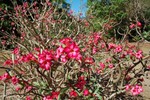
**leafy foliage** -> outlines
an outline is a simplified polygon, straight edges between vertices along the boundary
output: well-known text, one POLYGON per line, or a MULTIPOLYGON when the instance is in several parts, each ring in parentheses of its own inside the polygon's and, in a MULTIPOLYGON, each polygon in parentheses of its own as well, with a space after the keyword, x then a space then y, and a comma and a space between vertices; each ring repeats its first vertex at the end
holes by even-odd
POLYGON ((148 30, 149 22, 149 16, 148 18, 149 10, 145 0, 140 0, 93 0, 88 0, 88 11, 87 13, 88 15, 89 21, 92 25, 91 29, 98 30, 99 30, 103 29, 107 34, 108 38, 112 37, 112 36, 116 38, 116 39, 120 39, 124 38, 132 41, 133 39, 134 41, 136 37, 136 41, 140 40, 144 40, 147 39, 143 37, 143 32, 145 31, 146 33, 149 29, 148 30), (138 23, 139 22, 141 23, 141 27, 134 30, 135 31, 129 29, 131 28, 129 27, 132 23, 134 24, 138 23), (126 37, 124 37, 125 35, 126 33, 126 37))

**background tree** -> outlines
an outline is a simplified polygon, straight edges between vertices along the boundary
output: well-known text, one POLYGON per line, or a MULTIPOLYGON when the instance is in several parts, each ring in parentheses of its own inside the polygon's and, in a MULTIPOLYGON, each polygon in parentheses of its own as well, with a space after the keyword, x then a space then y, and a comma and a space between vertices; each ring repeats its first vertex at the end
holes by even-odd
POLYGON ((130 38, 131 40, 135 40, 136 41, 140 39, 144 39, 149 40, 149 33, 147 33, 149 25, 148 26, 149 18, 149 12, 148 8, 149 8, 148 4, 149 2, 145 0, 88 0, 88 6, 87 17, 90 17, 92 14, 92 19, 89 20, 93 26, 91 29, 98 30, 103 29, 105 33, 109 33, 108 36, 109 37, 115 36, 117 39, 124 38, 126 37, 121 37, 125 35, 125 34, 132 35, 130 38), (140 29, 132 31, 130 31, 129 27, 131 23, 137 24, 135 23, 140 22, 142 25, 140 29), (147 32, 144 34, 142 33, 147 32))

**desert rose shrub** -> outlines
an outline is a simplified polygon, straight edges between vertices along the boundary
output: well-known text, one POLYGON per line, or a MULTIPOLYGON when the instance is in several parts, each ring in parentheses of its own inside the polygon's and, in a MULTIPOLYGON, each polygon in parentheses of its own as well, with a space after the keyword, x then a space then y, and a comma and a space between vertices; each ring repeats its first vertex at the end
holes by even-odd
POLYGON ((79 100, 83 99, 103 100, 119 98, 125 98, 127 94, 133 96, 138 95, 143 91, 142 84, 143 80, 142 76, 148 68, 145 61, 146 57, 141 50, 135 47, 128 44, 120 44, 116 42, 112 39, 108 39, 103 31, 94 32, 87 29, 89 25, 88 21, 82 19, 73 17, 70 12, 63 10, 60 12, 57 8, 52 6, 50 2, 46 1, 46 2, 37 3, 35 2, 31 5, 26 2, 23 3, 23 5, 19 5, 14 7, 15 11, 10 13, 12 19, 18 27, 17 29, 21 36, 20 38, 15 38, 13 42, 16 48, 11 52, 10 57, 4 57, 5 60, 1 68, 6 69, 7 72, 0 76, 0 79, 3 83, 4 88, 2 98, 7 99, 11 98, 12 99, 18 98, 24 100, 56 100, 79 100))

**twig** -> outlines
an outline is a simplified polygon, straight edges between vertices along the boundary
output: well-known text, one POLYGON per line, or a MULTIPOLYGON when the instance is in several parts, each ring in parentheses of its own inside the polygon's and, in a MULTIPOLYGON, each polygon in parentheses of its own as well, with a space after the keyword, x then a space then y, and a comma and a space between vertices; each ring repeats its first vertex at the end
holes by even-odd
POLYGON ((4 83, 4 88, 3 95, 3 99, 1 100, 6 100, 6 83, 4 83))
POLYGON ((123 91, 119 91, 115 93, 114 92, 111 96, 110 94, 110 97, 106 98, 106 100, 110 100, 117 95, 125 92, 127 90, 121 90, 123 91))

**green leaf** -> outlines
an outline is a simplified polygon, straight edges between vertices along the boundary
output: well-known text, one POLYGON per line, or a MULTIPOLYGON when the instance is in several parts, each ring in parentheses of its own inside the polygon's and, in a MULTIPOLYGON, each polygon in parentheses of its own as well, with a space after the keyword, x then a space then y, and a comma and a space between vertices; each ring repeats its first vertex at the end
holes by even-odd
POLYGON ((94 95, 95 93, 98 98, 98 100, 102 100, 102 96, 100 94, 100 90, 99 92, 100 88, 97 86, 96 90, 94 91, 94 95))
POLYGON ((67 87, 61 90, 61 94, 65 93, 69 88, 67 87))
POLYGON ((39 87, 40 86, 39 82, 33 82, 33 85, 37 87, 39 87))
POLYGON ((41 81, 40 83, 42 87, 46 87, 46 82, 41 81))
POLYGON ((96 93, 96 95, 98 98, 98 100, 102 100, 102 96, 100 94, 96 93))

